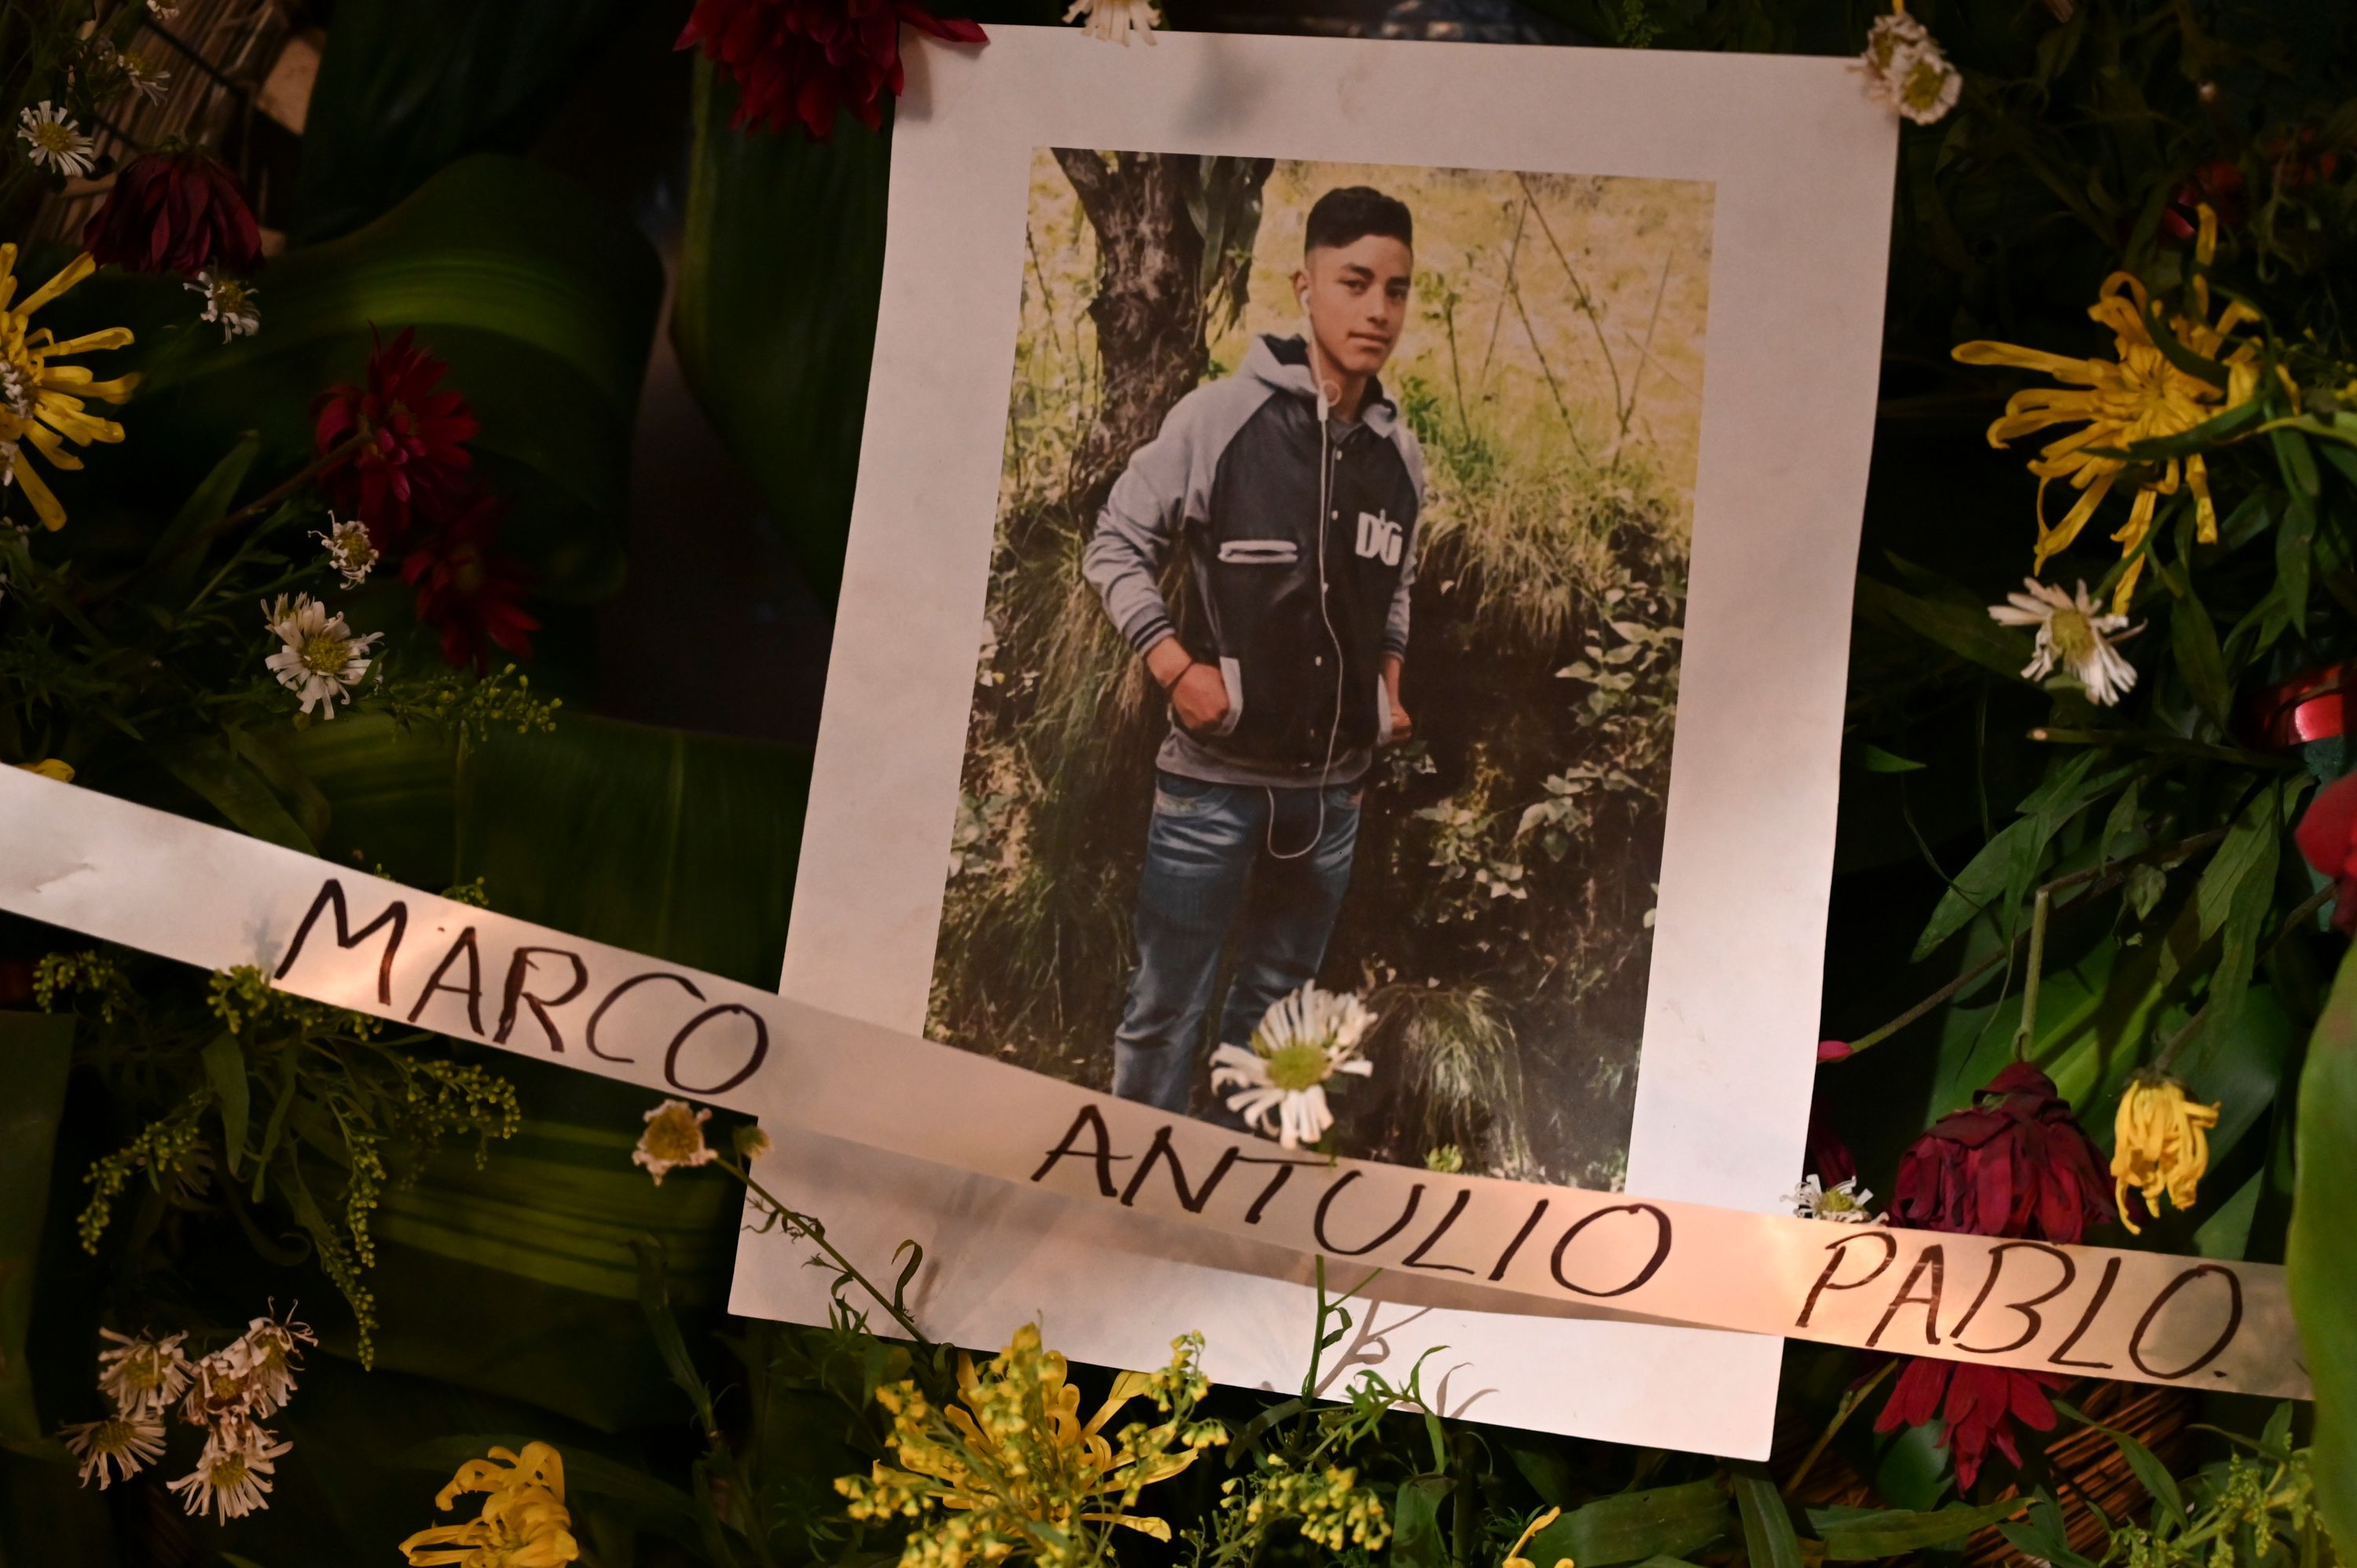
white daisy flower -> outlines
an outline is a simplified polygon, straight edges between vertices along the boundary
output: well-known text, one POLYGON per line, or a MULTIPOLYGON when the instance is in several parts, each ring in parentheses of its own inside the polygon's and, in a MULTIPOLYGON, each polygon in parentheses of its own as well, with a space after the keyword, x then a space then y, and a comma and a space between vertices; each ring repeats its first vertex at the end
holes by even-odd
POLYGON ((371 538, 364 523, 357 520, 337 521, 330 512, 328 532, 313 533, 312 537, 321 542, 331 564, 348 585, 357 586, 363 583, 381 557, 371 538))
POLYGON ((170 1483, 170 1490, 182 1494, 186 1512, 194 1517, 212 1511, 221 1523, 266 1509, 276 1458, 291 1451, 292 1445, 260 1426, 245 1422, 230 1422, 215 1427, 192 1473, 170 1483))
POLYGON ((1084 31, 1093 38, 1127 46, 1134 37, 1142 37, 1150 47, 1156 42, 1155 30, 1161 22, 1152 0, 1075 0, 1062 18, 1067 23, 1084 19, 1084 31))
POLYGON ((706 1144, 702 1127, 713 1114, 709 1109, 698 1112, 686 1101, 668 1098, 645 1114, 646 1129, 633 1150, 632 1163, 645 1167, 658 1187, 669 1170, 677 1167, 697 1168, 717 1157, 717 1152, 706 1144))
POLYGON ((147 0, 147 5, 150 12, 159 20, 169 21, 177 16, 179 6, 166 0, 147 0))
POLYGON ((103 1420, 65 1426, 59 1434, 80 1464, 80 1483, 86 1487, 94 1477, 102 1491, 115 1480, 129 1478, 162 1456, 165 1445, 164 1425, 160 1412, 114 1413, 103 1420))
POLYGON ((259 1393, 263 1384, 253 1354, 242 1337, 193 1363, 190 1385, 178 1412, 183 1423, 219 1430, 249 1423, 252 1417, 270 1412, 260 1408, 259 1393))
POLYGON ((188 291, 199 293, 206 301, 200 320, 222 325, 225 343, 239 336, 254 336, 259 332, 259 313, 253 303, 260 291, 238 280, 215 274, 209 269, 200 272, 196 281, 183 285, 188 291))
POLYGON ((163 1410, 188 1386, 192 1376, 189 1360, 180 1348, 186 1335, 179 1332, 159 1339, 145 1335, 134 1337, 102 1328, 101 1337, 116 1347, 100 1352, 98 1387, 118 1412, 127 1415, 143 1415, 163 1410))
POLYGON ((1858 1185, 1857 1177, 1848 1177, 1830 1189, 1824 1188, 1817 1175, 1808 1175, 1796 1188, 1780 1200, 1791 1206, 1796 1217, 1846 1223, 1866 1223, 1878 1219, 1868 1207, 1874 1195, 1858 1185))
POLYGON ((340 613, 330 615, 324 604, 307 595, 298 595, 291 601, 282 594, 274 605, 264 606, 267 626, 285 645, 264 661, 281 683, 302 698, 301 712, 307 714, 317 704, 324 719, 332 720, 338 700, 349 701, 349 690, 364 676, 371 662, 368 655, 382 634, 353 635, 340 613))
POLYGON ((38 105, 21 111, 19 135, 27 149, 27 156, 36 166, 77 177, 88 174, 95 161, 92 140, 83 134, 65 109, 45 99, 38 105))
POLYGON ((131 90, 152 102, 160 102, 167 92, 171 73, 135 50, 124 50, 117 55, 117 62, 131 90))
POLYGON ((308 1325, 294 1319, 290 1314, 285 1320, 266 1316, 254 1317, 239 1341, 250 1390, 250 1412, 255 1418, 266 1418, 284 1406, 296 1386, 294 1373, 301 1365, 300 1346, 317 1346, 317 1338, 308 1325))
POLYGON ((1929 124, 1944 117, 1960 99, 1963 79, 1921 23, 1900 12, 1879 18, 1869 31, 1867 46, 1854 66, 1865 76, 1867 97, 1916 123, 1929 124))
POLYGON ((2137 673, 2115 646, 2142 628, 2129 627, 2127 616, 2099 613, 2083 580, 2077 585, 2075 596, 2029 577, 2023 579, 2028 592, 2010 594, 2006 604, 1989 607, 1990 618, 2003 626, 2038 628, 2033 658, 2021 672, 2026 679, 2040 681, 2059 666, 2080 683, 2093 703, 2105 706, 2115 705, 2135 685, 2137 673))
POLYGON ((1266 1013, 1246 1047, 1225 1044, 1212 1053, 1212 1090, 1233 1089, 1225 1104, 1265 1135, 1275 1135, 1287 1149, 1316 1144, 1334 1123, 1325 1087, 1339 1075, 1369 1076, 1373 1065, 1356 1053, 1375 1015, 1353 994, 1321 992, 1313 983, 1277 1002, 1266 1013))

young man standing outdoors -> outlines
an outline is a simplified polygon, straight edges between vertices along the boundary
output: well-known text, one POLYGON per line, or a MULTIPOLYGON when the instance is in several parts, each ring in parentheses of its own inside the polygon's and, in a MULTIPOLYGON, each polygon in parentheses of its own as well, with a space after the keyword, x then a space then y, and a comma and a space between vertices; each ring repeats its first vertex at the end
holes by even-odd
POLYGON ((1243 1045, 1270 1005, 1315 977, 1351 875, 1365 777, 1378 746, 1407 737, 1411 723, 1400 697, 1424 480, 1420 448, 1378 380, 1406 321, 1413 268, 1413 217, 1402 202, 1365 187, 1330 189, 1310 209, 1296 292, 1308 328, 1301 337, 1256 336, 1239 371, 1183 397, 1116 482, 1085 553, 1083 573, 1172 708, 1172 726, 1157 755, 1157 785, 1135 915, 1139 961, 1114 1043, 1114 1093, 1183 1114, 1202 1074, 1203 1030, 1222 956, 1233 942, 1233 969, 1216 1041, 1243 1045), (1157 583, 1173 549, 1182 553, 1189 585, 1175 612, 1157 583))

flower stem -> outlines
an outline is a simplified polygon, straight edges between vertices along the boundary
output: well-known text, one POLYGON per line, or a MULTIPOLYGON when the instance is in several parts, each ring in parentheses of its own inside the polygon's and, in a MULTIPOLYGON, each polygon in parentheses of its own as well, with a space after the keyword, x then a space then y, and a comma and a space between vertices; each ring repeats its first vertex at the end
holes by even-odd
POLYGON ((928 1350, 932 1348, 930 1340, 894 1295, 888 1295, 826 1237, 822 1224, 813 1218, 789 1208, 749 1175, 749 1170, 722 1155, 716 1162, 768 1206, 771 1213, 821 1250, 845 1278, 856 1283, 888 1314, 912 1342, 928 1350))
POLYGON ((193 534, 155 566, 168 566, 193 550, 199 550, 241 523, 275 509, 330 468, 354 455, 371 439, 370 434, 362 431, 318 456, 289 478, 243 506, 229 512, 208 527, 193 534))
POLYGON ((1892 1359, 1845 1394, 1831 1421, 1804 1455, 1781 1490, 1788 1497, 1797 1497, 1798 1489, 1825 1449, 1847 1420, 1872 1391, 1898 1368, 1899 1362, 1892 1359))

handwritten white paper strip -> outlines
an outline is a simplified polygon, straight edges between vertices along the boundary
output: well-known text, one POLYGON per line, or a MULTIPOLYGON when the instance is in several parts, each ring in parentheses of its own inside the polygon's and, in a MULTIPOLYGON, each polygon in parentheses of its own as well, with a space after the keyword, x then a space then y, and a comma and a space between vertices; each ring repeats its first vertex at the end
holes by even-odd
POLYGON ((0 907, 29 918, 206 968, 256 965, 294 993, 753 1114, 769 1123, 896 1150, 920 1126, 931 1159, 1051 1193, 1426 1280, 1445 1294, 1581 1303, 1639 1317, 2011 1367, 2308 1398, 2281 1269, 2266 1265, 1823 1222, 1306 1155, 800 1004, 745 985, 414 890, 237 834, 12 769, 0 769, 0 907))

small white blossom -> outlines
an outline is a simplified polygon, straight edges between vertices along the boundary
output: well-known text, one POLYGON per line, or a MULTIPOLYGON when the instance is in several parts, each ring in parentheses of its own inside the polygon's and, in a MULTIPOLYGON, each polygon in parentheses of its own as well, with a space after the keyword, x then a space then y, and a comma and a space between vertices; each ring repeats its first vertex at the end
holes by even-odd
POLYGON ((1869 31, 1867 46, 1854 66, 1864 75, 1867 97, 1916 123, 1929 124, 1944 117, 1960 99, 1963 79, 1921 23, 1900 12, 1880 17, 1869 31))
POLYGON ((33 417, 36 406, 32 379, 27 369, 8 360, 0 359, 0 405, 17 419, 28 421, 33 417))
POLYGON ((266 1316, 252 1319, 248 1329, 238 1342, 250 1390, 250 1412, 255 1418, 267 1418, 285 1405, 296 1386, 294 1372, 301 1367, 300 1346, 317 1346, 317 1337, 308 1325, 293 1319, 291 1313, 285 1320, 266 1316))
POLYGON ((117 62, 131 90, 152 102, 161 102, 168 89, 171 73, 135 50, 124 50, 117 55, 117 62))
POLYGON ((195 1517, 212 1511, 221 1523, 267 1509, 275 1459, 291 1451, 292 1444, 275 1439, 275 1434, 249 1422, 226 1422, 215 1426, 192 1473, 170 1483, 170 1490, 181 1494, 187 1512, 195 1517))
POLYGON ((116 1413, 102 1420, 66 1426, 59 1434, 80 1464, 80 1483, 86 1487, 95 1477, 102 1491, 108 1488, 114 1480, 129 1478, 162 1456, 165 1445, 164 1426, 160 1413, 146 1412, 133 1413, 116 1413))
POLYGON ((259 332, 259 313, 253 303, 260 291, 238 280, 206 270, 200 272, 196 281, 183 285, 188 291, 200 293, 206 303, 200 320, 222 325, 224 343, 239 336, 253 336, 259 332))
POLYGON ((646 1128, 633 1151, 632 1163, 646 1168, 658 1187, 672 1168, 702 1166, 717 1157, 717 1152, 706 1144, 702 1127, 713 1114, 708 1109, 699 1112, 683 1101, 668 1098, 645 1114, 646 1128))
POLYGON ((101 1337, 115 1347, 100 1352, 98 1387, 118 1412, 136 1416, 160 1411, 188 1388, 192 1376, 190 1361, 180 1348, 187 1335, 179 1332, 159 1339, 145 1335, 134 1337, 102 1328, 101 1337))
POLYGON ((45 99, 38 105, 22 110, 19 134, 27 148, 27 156, 36 166, 75 177, 88 174, 95 161, 92 141, 83 134, 65 109, 45 99))
POLYGON ((2060 666, 2084 689, 2091 702, 2103 706, 2115 705, 2135 685, 2137 673, 2115 646, 2142 628, 2129 627, 2126 615, 2099 613, 2083 580, 2073 595, 2029 577, 2023 579, 2028 592, 2009 595, 2006 604, 1989 607, 1990 618, 2004 626, 2037 628, 2033 660, 2021 671, 2026 680, 2041 680, 2060 666))
POLYGON ((333 719, 337 702, 349 700, 349 692, 365 674, 371 664, 370 652, 382 634, 353 635, 340 613, 330 615, 322 602, 300 594, 291 601, 282 594, 274 605, 264 606, 267 625, 285 645, 264 660, 279 682, 301 698, 301 712, 307 714, 317 705, 323 719, 333 719))
POLYGON ((169 21, 177 16, 179 6, 166 0, 147 0, 147 5, 150 12, 159 20, 169 21))
POLYGON ((1093 38, 1127 46, 1134 37, 1142 37, 1150 47, 1156 42, 1155 30, 1160 20, 1152 0, 1075 0, 1062 17, 1067 23, 1084 19, 1084 31, 1093 38))
POLYGON ((360 586, 381 558, 363 522, 358 520, 337 521, 330 513, 328 531, 311 535, 322 543, 329 562, 348 585, 360 586))
POLYGON ((1865 1223, 1877 1220, 1869 1207, 1874 1194, 1859 1186, 1857 1178, 1853 1176, 1830 1189, 1824 1188, 1817 1175, 1810 1175, 1793 1190, 1780 1200, 1791 1206, 1796 1217, 1846 1223, 1865 1223))
POLYGON ((1276 1136, 1286 1148, 1315 1144, 1334 1123, 1326 1086, 1340 1075, 1371 1076, 1373 1064, 1358 1055, 1358 1047, 1375 1016, 1354 994, 1322 992, 1312 983, 1271 1005, 1246 1047, 1222 1045, 1211 1054, 1213 1092, 1232 1089, 1225 1104, 1263 1134, 1276 1136))

